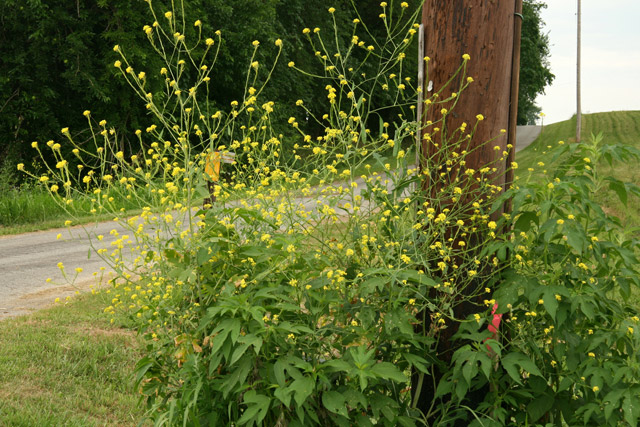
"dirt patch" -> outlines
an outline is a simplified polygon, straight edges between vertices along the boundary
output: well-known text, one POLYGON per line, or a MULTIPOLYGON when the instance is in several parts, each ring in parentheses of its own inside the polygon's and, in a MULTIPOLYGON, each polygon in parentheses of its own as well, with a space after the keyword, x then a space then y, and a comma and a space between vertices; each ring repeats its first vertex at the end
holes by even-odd
POLYGON ((62 302, 68 297, 76 295, 76 292, 86 292, 97 286, 98 282, 96 278, 70 285, 57 286, 22 295, 19 297, 7 300, 0 303, 0 320, 17 316, 26 315, 45 308, 52 306, 58 297, 62 302))

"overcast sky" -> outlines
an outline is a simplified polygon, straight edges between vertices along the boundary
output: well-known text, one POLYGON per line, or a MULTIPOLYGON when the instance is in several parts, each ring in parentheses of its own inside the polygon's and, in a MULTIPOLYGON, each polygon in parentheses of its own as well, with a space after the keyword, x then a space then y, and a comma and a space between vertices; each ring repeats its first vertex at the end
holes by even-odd
MULTIPOLYGON (((590 113, 621 110, 640 110, 640 0, 582 0, 582 113, 590 113)), ((545 22, 550 41, 550 60, 551 70, 556 76, 552 85, 546 88, 546 94, 538 97, 537 101, 546 115, 544 119, 545 124, 552 123, 568 119, 576 112, 576 41, 577 29, 576 16, 577 0, 545 0, 549 8, 542 10, 542 18, 545 22)))

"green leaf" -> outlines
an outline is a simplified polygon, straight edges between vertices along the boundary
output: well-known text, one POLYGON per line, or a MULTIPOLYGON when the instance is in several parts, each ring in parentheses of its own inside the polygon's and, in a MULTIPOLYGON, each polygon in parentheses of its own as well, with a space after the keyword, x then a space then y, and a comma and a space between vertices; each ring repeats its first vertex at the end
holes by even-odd
POLYGON ((350 354, 353 359, 355 366, 359 369, 363 369, 364 367, 372 364, 372 356, 374 355, 375 349, 371 349, 368 352, 364 346, 358 346, 356 347, 351 347, 349 351, 350 354))
POLYGON ((230 330, 226 330, 215 336, 211 342, 212 342, 211 354, 212 356, 219 352, 226 340, 230 330))
POLYGON ((287 387, 285 388, 281 387, 277 387, 274 392, 274 396, 280 400, 285 406, 289 407, 292 397, 292 391, 287 387))
POLYGON ((312 393, 315 387, 315 382, 312 378, 308 377, 304 377, 294 380, 289 388, 294 394, 294 399, 300 408, 306 400, 312 393))
POLYGON ((529 415, 529 422, 534 423, 538 420, 544 415, 553 407, 554 401, 553 397, 545 394, 537 398, 530 402, 527 406, 527 411, 529 415))
POLYGON ((370 398, 371 409, 375 418, 378 418, 381 412, 389 421, 393 421, 397 413, 398 403, 394 400, 386 396, 378 394, 373 394, 370 398))
POLYGON ((609 187, 611 190, 615 191, 618 197, 625 207, 627 206, 627 202, 628 198, 627 192, 625 184, 621 181, 615 178, 611 177, 605 178, 610 182, 609 187))
POLYGON ((326 367, 328 367, 331 372, 336 372, 340 371, 348 373, 349 372, 353 369, 353 366, 351 365, 347 362, 341 359, 335 359, 328 361, 321 365, 321 366, 326 367))
POLYGON ((405 353, 403 356, 409 363, 419 371, 423 373, 429 374, 430 372, 428 366, 432 364, 425 359, 419 356, 409 353, 405 353))
POLYGON ((555 293, 551 290, 546 290, 543 295, 543 298, 544 306, 547 311, 555 321, 556 319, 556 312, 559 304, 557 298, 556 300, 555 293))
POLYGON ((604 410, 605 420, 608 421, 611 416, 612 412, 616 409, 620 407, 621 399, 622 396, 626 390, 625 388, 619 388, 621 389, 614 390, 610 392, 604 397, 603 402, 605 402, 604 410))
POLYGON ((638 419, 640 416, 640 401, 637 396, 633 395, 628 389, 625 394, 624 400, 622 404, 622 408, 624 415, 625 420, 629 426, 636 427, 638 423, 638 419))
POLYGON ((149 370, 154 364, 154 362, 150 357, 145 357, 138 361, 135 368, 135 384, 140 385, 141 381, 149 370))
POLYGON ((349 388, 351 389, 345 389, 343 393, 345 397, 345 401, 346 401, 350 408, 354 409, 358 408, 365 409, 368 407, 368 401, 364 394, 355 389, 349 388))
POLYGON ((539 218, 536 212, 523 212, 518 218, 514 226, 514 230, 517 232, 528 232, 531 228, 531 224, 533 223, 537 226, 539 222, 539 218))
POLYGON ((558 391, 561 392, 569 389, 574 383, 574 382, 571 378, 567 377, 564 377, 561 381, 559 387, 558 386, 558 391))
POLYGON ((407 312, 400 308, 395 310, 387 313, 384 323, 386 332, 397 334, 397 329, 401 333, 407 335, 413 335, 413 328, 409 318, 407 312))
POLYGON ((243 336, 239 337, 238 342, 241 343, 245 343, 254 347, 255 352, 257 356, 263 343, 263 339, 252 334, 250 334, 243 336))
POLYGON ((421 273, 416 270, 406 270, 398 272, 397 277, 398 279, 411 281, 419 284, 429 286, 427 287, 432 287, 436 285, 436 282, 430 277, 423 273, 421 273))
POLYGON ((267 396, 258 394, 253 390, 248 390, 244 396, 244 403, 248 405, 242 416, 238 421, 239 426, 251 422, 259 425, 265 417, 271 403, 271 399, 267 396))
POLYGON ((249 344, 245 343, 236 348, 232 354, 231 358, 228 365, 232 365, 244 355, 245 351, 249 348, 249 344))
POLYGON ((227 376, 220 389, 223 391, 223 398, 226 399, 231 391, 232 391, 237 384, 242 384, 246 379, 252 367, 252 360, 247 357, 241 359, 240 366, 232 370, 231 374, 227 376))
MULTIPOLYGON (((491 370, 493 362, 492 359, 490 359, 488 355, 484 353, 478 353, 477 358, 477 359, 480 363, 480 366, 482 371, 487 379, 487 380, 490 378, 491 370)), ((492 348, 495 349, 498 347, 492 344, 492 348)))
POLYGON ((466 352, 467 359, 463 363, 462 371, 463 377, 467 385, 471 385, 471 380, 476 376, 478 372, 477 359, 477 353, 470 351, 466 352))
POLYGON ((521 376, 518 367, 532 375, 541 376, 541 373, 533 361, 523 353, 516 352, 512 352, 502 357, 501 362, 504 368, 512 379, 522 385, 521 376))
POLYGON ((348 418, 348 412, 345 403, 345 397, 340 393, 336 391, 328 391, 323 393, 322 397, 322 401, 325 408, 331 412, 341 415, 348 418))
POLYGON ((403 383, 407 382, 407 378, 396 366, 391 363, 387 362, 380 362, 382 363, 377 363, 372 366, 371 372, 378 377, 385 379, 389 379, 398 382, 403 383))
POLYGON ((564 230, 567 237, 567 244, 572 248, 579 254, 582 254, 588 245, 588 240, 583 228, 578 227, 574 224, 566 224, 564 230))
POLYGON ((283 361, 279 359, 277 360, 276 360, 273 366, 273 370, 275 378, 277 382, 280 387, 284 387, 286 383, 285 369, 286 369, 288 365, 283 362, 283 361))
POLYGON ((363 282, 360 286, 361 291, 366 295, 373 293, 376 289, 380 290, 384 289, 384 286, 390 283, 390 279, 387 277, 383 277, 377 276, 379 277, 373 277, 368 279, 363 282))
POLYGON ((579 302, 580 307, 582 312, 585 316, 591 320, 595 319, 595 307, 594 309, 595 304, 591 301, 591 298, 587 299, 583 297, 580 297, 579 302))

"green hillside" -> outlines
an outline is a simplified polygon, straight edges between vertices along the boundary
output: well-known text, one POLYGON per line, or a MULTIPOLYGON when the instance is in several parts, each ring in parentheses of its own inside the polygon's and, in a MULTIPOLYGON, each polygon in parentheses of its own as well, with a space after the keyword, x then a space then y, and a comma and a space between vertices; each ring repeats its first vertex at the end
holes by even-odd
MULTIPOLYGON (((618 111, 583 115, 583 140, 589 139, 591 134, 602 133, 603 137, 602 144, 622 144, 632 146, 640 149, 640 111, 618 111)), ((572 119, 562 122, 552 124, 544 127, 539 137, 528 147, 524 149, 515 156, 519 165, 519 175, 524 176, 529 168, 540 169, 537 162, 546 162, 546 150, 560 141, 564 141, 568 143, 575 142, 575 134, 576 120, 574 115, 572 119)), ((640 199, 631 196, 626 208, 612 192, 604 192, 596 197, 606 211, 616 215, 629 225, 640 226, 640 199)), ((615 164, 612 169, 607 162, 602 162, 600 172, 604 175, 612 175, 620 180, 633 182, 640 185, 640 164, 615 164)))

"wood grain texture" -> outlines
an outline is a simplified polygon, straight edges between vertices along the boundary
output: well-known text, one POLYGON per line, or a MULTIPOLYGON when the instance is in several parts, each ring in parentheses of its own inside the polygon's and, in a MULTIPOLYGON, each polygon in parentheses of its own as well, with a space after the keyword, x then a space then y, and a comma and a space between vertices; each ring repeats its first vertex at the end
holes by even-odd
MULTIPOLYGON (((515 0, 427 0, 423 8, 422 22, 425 27, 425 54, 430 57, 426 85, 431 80, 435 91, 445 86, 461 65, 463 53, 470 55, 465 75, 460 74, 440 94, 439 99, 445 99, 459 88, 461 79, 471 76, 475 80, 461 95, 455 107, 447 116, 445 121, 438 124, 440 131, 431 133, 431 141, 423 140, 422 151, 428 157, 434 156, 447 136, 465 121, 469 129, 473 128, 478 114, 482 114, 485 119, 479 123, 472 140, 467 142, 470 153, 466 159, 467 167, 477 170, 488 165, 496 168, 493 178, 494 184, 503 186, 506 160, 500 160, 508 144, 507 134, 501 134, 501 129, 509 130, 510 103, 512 79, 512 64, 514 49, 514 24, 515 0), (489 144, 482 144, 493 138, 497 138, 489 144), (502 150, 493 149, 497 144, 502 150)), ((441 108, 451 109, 453 102, 431 105, 425 116, 424 120, 435 123, 442 118, 441 108)))

